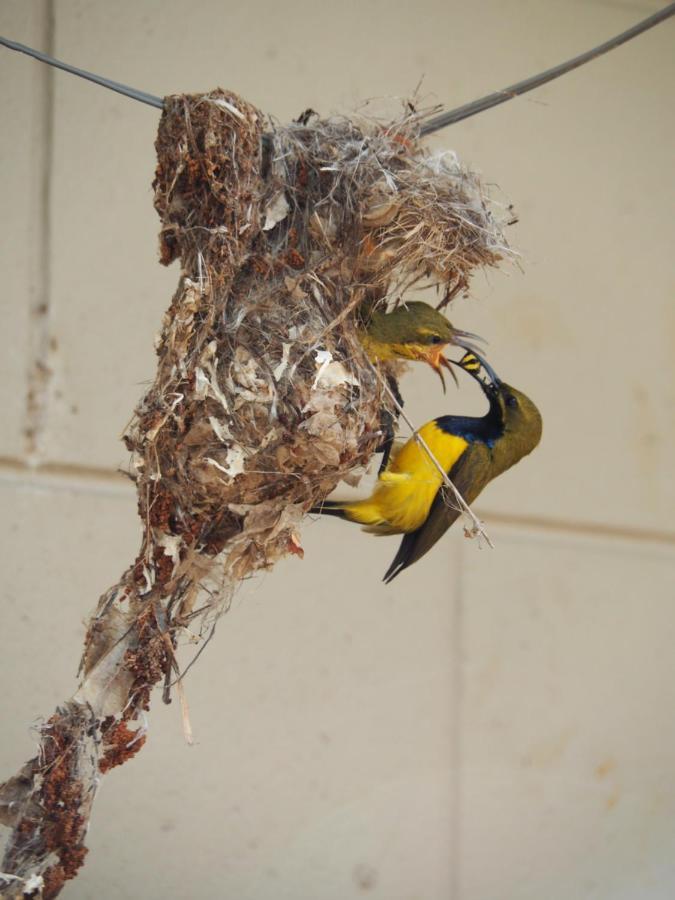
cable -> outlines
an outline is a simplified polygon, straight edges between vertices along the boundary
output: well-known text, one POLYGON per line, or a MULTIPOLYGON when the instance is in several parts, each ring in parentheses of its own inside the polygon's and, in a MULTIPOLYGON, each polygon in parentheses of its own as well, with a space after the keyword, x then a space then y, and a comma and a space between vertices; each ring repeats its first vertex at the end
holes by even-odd
MULTIPOLYGON (((427 135, 535 89, 591 61, 650 29, 675 14, 675 1, 663 9, 600 45, 552 68, 471 102, 433 117, 421 127, 421 136, 427 135)), ((0 44, 51 65, 156 108, 163 109, 163 102, 161 98, 59 61, 48 55, 19 43, 0 36, 0 44)))
POLYGON ((600 45, 576 57, 538 74, 498 91, 466 104, 433 117, 421 127, 421 136, 427 135, 530 91, 575 69, 639 35, 675 14, 675 1, 663 9, 638 23, 634 26, 600 45))
POLYGON ((24 53, 42 62, 78 76, 126 96, 162 110, 164 105, 161 98, 125 85, 57 60, 49 55, 33 49, 22 44, 0 36, 0 44, 19 52, 24 53))

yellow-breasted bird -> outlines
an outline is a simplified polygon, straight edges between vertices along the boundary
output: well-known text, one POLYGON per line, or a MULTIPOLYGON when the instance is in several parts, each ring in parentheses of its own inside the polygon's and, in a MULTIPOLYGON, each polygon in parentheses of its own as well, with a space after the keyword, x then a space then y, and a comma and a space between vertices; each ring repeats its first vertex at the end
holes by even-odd
POLYGON ((360 339, 371 361, 400 359, 426 362, 440 377, 445 392, 445 383, 442 367, 446 368, 455 376, 449 362, 443 355, 444 349, 449 343, 470 351, 475 349, 472 341, 481 340, 477 335, 457 329, 436 309, 420 300, 403 304, 388 312, 376 310, 369 315, 360 331, 360 339))
MULTIPOLYGON (((500 380, 488 364, 472 352, 468 352, 457 365, 473 376, 480 384, 489 402, 488 412, 482 417, 445 415, 428 422, 419 430, 419 434, 467 503, 472 503, 490 481, 508 469, 533 450, 540 441, 542 430, 541 415, 532 401, 524 394, 500 380), (480 376, 482 366, 490 381, 484 382, 480 376)), ((327 501, 313 510, 363 524, 365 530, 379 535, 404 534, 403 540, 383 579, 388 583, 405 568, 420 559, 439 539, 462 513, 449 503, 441 475, 422 446, 412 437, 396 453, 386 471, 382 472, 371 496, 359 501, 327 501)))

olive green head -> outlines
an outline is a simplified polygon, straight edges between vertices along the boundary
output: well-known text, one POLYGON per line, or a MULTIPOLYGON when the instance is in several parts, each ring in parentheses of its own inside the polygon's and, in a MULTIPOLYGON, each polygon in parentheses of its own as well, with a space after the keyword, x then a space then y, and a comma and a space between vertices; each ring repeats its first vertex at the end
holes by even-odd
POLYGON ((365 326, 361 339, 371 360, 390 360, 395 358, 426 361, 439 375, 445 387, 441 366, 451 370, 442 352, 444 347, 451 343, 467 350, 473 349, 473 340, 481 340, 476 335, 457 329, 436 309, 420 300, 398 306, 390 312, 375 311, 365 326))
POLYGON ((523 393, 502 381, 495 390, 494 400, 500 409, 503 423, 503 437, 495 446, 493 455, 500 471, 504 471, 534 450, 541 440, 543 424, 541 415, 535 404, 523 393))
POLYGON ((448 320, 438 310, 420 300, 400 305, 390 312, 375 311, 366 327, 369 335, 375 340, 392 344, 418 344, 424 346, 453 343, 456 330, 448 320))

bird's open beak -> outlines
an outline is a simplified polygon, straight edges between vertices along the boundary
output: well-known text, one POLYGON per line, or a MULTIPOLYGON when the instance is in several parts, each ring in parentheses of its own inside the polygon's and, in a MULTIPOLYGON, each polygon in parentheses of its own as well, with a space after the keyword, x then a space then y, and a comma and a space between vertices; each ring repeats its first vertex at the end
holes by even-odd
POLYGON ((446 385, 443 370, 443 368, 447 369, 450 373, 457 386, 459 386, 457 377, 448 359, 443 354, 442 347, 433 347, 424 358, 430 366, 438 375, 442 383, 443 391, 446 394, 446 385))
MULTIPOLYGON (((446 386, 443 368, 449 371, 456 385, 460 386, 452 364, 442 353, 447 344, 443 344, 426 348, 423 358, 438 375, 441 381, 444 393, 446 393, 446 386)), ((483 338, 476 334, 458 329, 453 329, 452 339, 448 342, 476 355, 480 362, 485 363, 476 345, 486 343, 483 338)), ((485 371, 491 377, 488 367, 484 364, 485 371)))

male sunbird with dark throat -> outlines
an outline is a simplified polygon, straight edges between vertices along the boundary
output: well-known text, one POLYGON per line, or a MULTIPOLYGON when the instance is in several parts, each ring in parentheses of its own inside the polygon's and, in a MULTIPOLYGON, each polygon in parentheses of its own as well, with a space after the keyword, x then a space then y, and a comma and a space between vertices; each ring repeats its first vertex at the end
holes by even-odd
MULTIPOLYGON (((526 395, 500 380, 488 364, 469 351, 457 365, 473 376, 479 383, 489 403, 488 412, 482 417, 445 415, 428 422, 419 430, 419 434, 466 502, 471 504, 489 482, 510 468, 535 448, 541 439, 542 420, 538 409, 526 395), (481 368, 485 370, 488 380, 481 379, 481 368)), ((462 513, 448 496, 442 476, 423 447, 413 436, 395 454, 386 471, 382 472, 370 497, 357 501, 326 501, 312 511, 339 517, 361 524, 366 531, 380 535, 404 534, 398 551, 384 577, 388 583, 403 570, 426 554, 462 513)))

